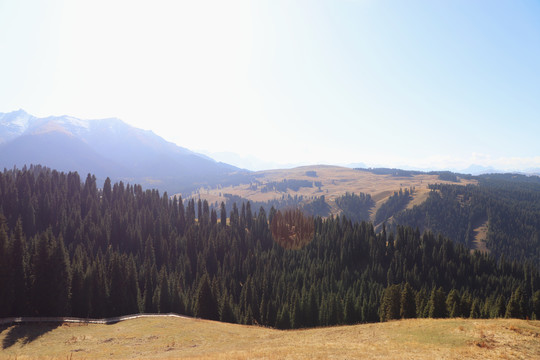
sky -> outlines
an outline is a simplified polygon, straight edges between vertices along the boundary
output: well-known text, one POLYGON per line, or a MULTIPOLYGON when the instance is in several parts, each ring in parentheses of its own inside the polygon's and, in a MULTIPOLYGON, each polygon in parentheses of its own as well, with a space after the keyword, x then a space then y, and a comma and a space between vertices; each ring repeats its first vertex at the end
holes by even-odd
POLYGON ((513 171, 540 167, 540 3, 536 0, 416 1, 354 0, 164 1, 0 0, 0 113, 23 109, 36 116, 67 115, 86 119, 116 117, 132 125, 151 131, 180 146, 213 155, 217 159, 248 163, 253 170, 290 164, 362 164, 373 166, 430 169, 463 169, 473 164, 513 171))

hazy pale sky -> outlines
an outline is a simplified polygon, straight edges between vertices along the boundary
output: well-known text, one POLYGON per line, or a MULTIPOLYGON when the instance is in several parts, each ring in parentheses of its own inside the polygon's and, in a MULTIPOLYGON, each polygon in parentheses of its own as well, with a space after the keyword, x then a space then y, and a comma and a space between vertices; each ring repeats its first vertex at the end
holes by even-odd
POLYGON ((212 153, 231 152, 277 163, 322 163, 341 164, 362 162, 370 165, 463 168, 473 163, 510 170, 540 166, 540 1, 509 0, 387 1, 382 0, 314 1, 275 0, 261 1, 113 1, 54 1, 0 0, 0 113, 22 108, 35 116, 68 115, 83 118, 117 117, 135 126, 148 129, 181 146, 212 153))

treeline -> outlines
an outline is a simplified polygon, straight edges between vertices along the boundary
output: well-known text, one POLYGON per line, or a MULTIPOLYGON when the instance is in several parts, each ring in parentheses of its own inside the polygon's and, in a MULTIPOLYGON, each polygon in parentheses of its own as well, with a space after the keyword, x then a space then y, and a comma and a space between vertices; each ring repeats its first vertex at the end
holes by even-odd
POLYGON ((355 168, 355 170, 362 171, 364 171, 372 173, 376 175, 390 175, 396 177, 411 177, 415 175, 418 175, 425 174, 424 172, 411 170, 407 170, 392 168, 355 168))
POLYGON ((303 187, 310 188, 314 186, 314 185, 318 187, 322 186, 322 182, 318 181, 313 182, 309 180, 289 179, 284 179, 280 182, 275 181, 269 182, 263 185, 260 190, 263 194, 270 191, 287 192, 289 189, 295 191, 299 191, 303 187))
POLYGON ((503 295, 493 294, 484 300, 475 297, 468 291, 460 292, 454 289, 446 293, 442 287, 432 289, 429 295, 424 288, 418 292, 412 289, 409 283, 391 285, 384 290, 381 301, 380 314, 382 321, 422 317, 427 318, 453 318, 457 317, 468 318, 529 318, 530 313, 536 319, 540 319, 540 290, 535 291, 531 300, 527 295, 527 290, 519 286, 513 291, 508 303, 503 295))
MULTIPOLYGON (((234 204, 238 204, 250 202, 252 208, 258 209, 263 208, 267 214, 273 207, 275 210, 300 208, 307 214, 313 216, 328 217, 331 212, 331 206, 327 203, 324 195, 316 197, 308 197, 301 195, 283 195, 279 198, 266 201, 251 201, 245 198, 235 195, 224 193, 225 203, 225 207, 228 214, 231 211, 234 204)), ((368 221, 370 217, 370 209, 374 206, 374 202, 369 194, 359 193, 361 194, 347 193, 344 195, 336 198, 335 202, 342 214, 352 221, 368 221)), ((209 206, 218 209, 217 203, 209 206)))
POLYGON ((458 178, 457 174, 447 171, 441 171, 439 174, 439 180, 446 181, 455 182, 459 182, 459 178, 458 178))
POLYGON ((423 233, 408 227, 397 227, 396 233, 375 233, 372 224, 353 222, 344 216, 314 219, 314 240, 299 250, 286 250, 273 241, 269 226, 276 210, 253 210, 250 203, 244 203, 227 212, 224 205, 217 212, 204 201, 189 201, 185 207, 183 201, 136 185, 113 184, 107 179, 100 190, 93 176, 88 175, 83 183, 77 173, 66 174, 36 167, 24 170, 11 170, 0 173, 0 293, 0 316, 54 316, 101 317, 143 312, 171 312, 230 322, 292 328, 379 321, 388 317, 381 312, 381 301, 392 286, 408 283, 415 300, 415 316, 426 316, 424 303, 429 303, 434 289, 446 295, 455 292, 467 313, 466 304, 476 302, 483 312, 479 316, 538 316, 536 299, 540 285, 540 275, 535 267, 476 253, 472 255, 466 247, 430 233, 423 233), (517 301, 521 312, 506 311, 517 301))
POLYGON ((356 168, 355 170, 361 171, 365 171, 370 172, 377 175, 390 175, 394 177, 411 177, 417 175, 438 175, 439 179, 443 181, 459 182, 458 174, 460 178, 469 179, 473 176, 466 174, 459 174, 448 171, 433 171, 427 172, 411 170, 407 170, 391 168, 356 168))
MULTIPOLYGON (((227 213, 231 212, 234 204, 240 204, 250 202, 253 209, 257 209, 264 208, 267 214, 273 206, 276 209, 293 208, 300 207, 302 203, 306 202, 308 198, 301 195, 296 195, 284 194, 279 198, 272 199, 267 201, 251 201, 238 195, 225 193, 223 194, 225 206, 227 213)), ((215 209, 219 209, 216 203, 215 209)), ((187 200, 183 202, 187 205, 187 200)))
MULTIPOLYGON (((308 197, 301 195, 296 195, 292 196, 289 194, 283 195, 279 198, 273 199, 266 201, 251 201, 245 198, 236 195, 225 193, 224 195, 226 212, 229 214, 235 204, 250 203, 252 208, 257 209, 263 209, 267 214, 273 207, 275 210, 300 208, 309 215, 325 217, 330 215, 331 207, 326 203, 325 196, 323 195, 319 197, 308 197)), ((210 207, 217 209, 219 208, 217 204, 211 204, 210 207)), ((184 203, 187 204, 186 200, 184 203)))
POLYGON ((370 217, 370 210, 375 204, 370 195, 368 194, 361 193, 357 195, 357 194, 347 192, 346 194, 340 197, 336 198, 336 205, 342 210, 342 214, 350 220, 354 222, 369 221, 370 217))
POLYGON ((397 191, 391 196, 380 206, 375 215, 375 224, 379 224, 388 219, 394 215, 405 209, 407 205, 412 198, 414 190, 413 188, 408 189, 406 188, 405 190, 401 189, 397 191))
POLYGON ((488 225, 487 247, 495 257, 504 256, 511 260, 530 261, 538 267, 540 263, 540 178, 517 175, 486 175, 478 177, 479 184, 466 186, 438 184, 430 186, 432 190, 427 200, 422 204, 411 209, 401 212, 394 216, 396 223, 417 227, 421 230, 431 230, 471 247, 474 239, 473 229, 486 221, 488 225))
POLYGON ((311 201, 306 203, 301 206, 302 210, 307 214, 313 216, 318 216, 325 217, 330 215, 331 209, 330 205, 327 203, 324 195, 315 198, 311 201))

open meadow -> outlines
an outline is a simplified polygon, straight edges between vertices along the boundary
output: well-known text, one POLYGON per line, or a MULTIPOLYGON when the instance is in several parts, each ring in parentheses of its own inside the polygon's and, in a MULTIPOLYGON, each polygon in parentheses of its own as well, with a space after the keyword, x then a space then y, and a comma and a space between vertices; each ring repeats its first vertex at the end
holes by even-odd
POLYGON ((509 319, 486 320, 458 319, 419 319, 336 327, 283 331, 254 326, 244 326, 190 318, 164 318, 145 318, 123 321, 112 325, 50 324, 19 325, 0 328, 1 359, 168 359, 179 358, 202 359, 349 359, 354 358, 373 359, 540 359, 540 321, 532 321, 509 319))
POLYGON ((425 173, 407 176, 402 176, 387 174, 376 174, 370 171, 353 169, 344 167, 324 165, 315 165, 313 166, 304 166, 291 169, 267 170, 253 173, 254 182, 247 184, 241 184, 232 186, 208 188, 202 188, 191 194, 191 197, 205 199, 210 203, 226 201, 226 194, 236 195, 249 200, 266 202, 275 199, 279 199, 284 196, 303 196, 308 202, 313 198, 324 196, 326 201, 330 206, 332 215, 338 214, 340 210, 335 203, 335 199, 348 192, 357 194, 362 193, 371 195, 375 203, 371 212, 372 220, 378 208, 397 190, 409 188, 416 188, 408 207, 411 208, 415 205, 419 205, 427 199, 429 192, 428 185, 438 183, 467 185, 476 184, 477 180, 469 180, 460 178, 458 183, 441 180, 439 176, 425 173), (262 192, 266 184, 280 182, 285 179, 290 180, 310 181, 318 184, 311 187, 300 187, 297 191, 288 188, 286 192, 269 189, 262 192))

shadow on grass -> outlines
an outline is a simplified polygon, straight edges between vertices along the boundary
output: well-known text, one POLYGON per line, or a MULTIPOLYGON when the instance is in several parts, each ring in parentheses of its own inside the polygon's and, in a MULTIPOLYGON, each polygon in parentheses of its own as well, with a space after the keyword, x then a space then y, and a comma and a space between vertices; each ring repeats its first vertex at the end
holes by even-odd
POLYGON ((51 331, 55 329, 61 325, 60 323, 34 323, 32 324, 21 324, 10 326, 4 326, 0 327, 0 334, 7 330, 7 333, 4 338, 2 342, 2 349, 6 349, 14 345, 20 341, 25 345, 30 343, 46 333, 51 331))

